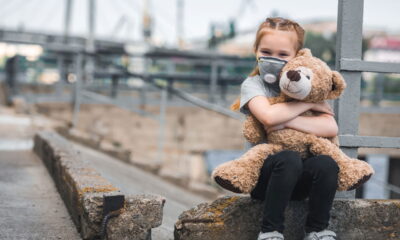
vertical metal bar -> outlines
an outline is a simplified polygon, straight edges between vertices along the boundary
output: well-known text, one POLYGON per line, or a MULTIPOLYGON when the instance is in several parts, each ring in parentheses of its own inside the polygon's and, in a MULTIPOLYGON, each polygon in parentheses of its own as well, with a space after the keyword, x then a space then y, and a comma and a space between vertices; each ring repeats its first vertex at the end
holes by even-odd
POLYGON ((139 108, 143 110, 145 108, 146 102, 146 97, 147 87, 147 83, 145 82, 141 88, 139 90, 139 108))
POLYGON ((164 148, 165 138, 166 112, 168 97, 168 91, 167 87, 164 87, 161 91, 161 101, 160 106, 159 125, 159 130, 158 149, 158 159, 155 161, 160 164, 163 164, 164 160, 164 148))
POLYGON ((89 25, 86 47, 86 51, 90 54, 86 56, 86 60, 85 71, 86 69, 85 80, 90 83, 93 79, 93 75, 95 68, 94 56, 95 50, 95 41, 94 37, 95 33, 95 27, 96 5, 96 0, 89 0, 89 4, 88 11, 89 9, 88 27, 89 25))
POLYGON ((59 79, 55 85, 56 89, 55 89, 56 91, 55 92, 56 96, 61 97, 63 92, 62 93, 65 79, 65 67, 64 56, 60 52, 58 56, 57 59, 57 64, 59 75, 59 79))
MULTIPOLYGON (((360 96, 361 72, 356 72, 342 71, 341 69, 340 62, 342 58, 362 60, 362 42, 363 14, 364 0, 339 0, 338 17, 336 52, 336 70, 340 71, 340 72, 345 79, 347 84, 347 88, 339 100, 335 101, 335 109, 337 120, 339 127, 339 134, 357 135, 358 131, 360 96)), ((357 148, 342 148, 343 151, 349 156, 353 158, 357 158, 357 148)), ((348 192, 342 192, 337 194, 336 197, 353 198, 355 197, 355 191, 350 191, 348 192)))
MULTIPOLYGON (((144 78, 143 79, 144 83, 142 87, 140 88, 139 93, 139 108, 143 110, 144 110, 146 103, 146 99, 147 99, 146 95, 147 91, 147 81, 150 80, 146 77, 144 78)), ((149 70, 151 66, 151 59, 147 58, 148 57, 143 57, 144 66, 142 74, 146 76, 149 72, 149 70)))
POLYGON ((210 82, 209 97, 209 101, 213 103, 215 102, 216 98, 217 87, 218 73, 218 64, 215 60, 211 62, 211 73, 210 82))
POLYGON ((118 86, 119 80, 118 76, 114 75, 113 74, 111 81, 112 79, 111 94, 109 95, 113 98, 116 98, 117 96, 118 90, 118 86))
POLYGON ((221 99, 223 102, 225 104, 227 100, 226 96, 227 94, 227 89, 228 87, 226 82, 222 82, 221 87, 221 92, 220 90, 221 98, 221 99))
POLYGON ((176 20, 177 38, 177 45, 179 48, 183 48, 183 41, 184 23, 184 14, 183 16, 184 10, 184 1, 182 0, 177 0, 177 15, 176 20))
POLYGON ((76 127, 78 123, 78 120, 80 108, 80 101, 81 96, 80 91, 81 91, 82 75, 83 77, 82 69, 83 55, 79 52, 76 58, 76 70, 75 68, 76 76, 76 81, 74 87, 73 109, 73 111, 72 127, 76 127))
POLYGON ((376 76, 374 84, 375 86, 373 98, 373 105, 378 106, 383 98, 384 88, 384 79, 385 79, 383 74, 382 73, 378 73, 376 76))
MULTIPOLYGON (((176 65, 175 61, 168 61, 167 64, 167 73, 172 74, 176 73, 176 65)), ((174 83, 174 79, 170 78, 168 78, 167 81, 167 85, 168 89, 172 88, 174 83)), ((173 98, 173 94, 168 94, 168 100, 172 100, 173 98)))
POLYGON ((89 26, 88 31, 88 35, 87 40, 88 38, 87 45, 87 51, 92 52, 90 51, 94 51, 95 46, 94 45, 95 24, 96 6, 96 0, 89 0, 89 12, 88 17, 89 15, 88 22, 89 23, 88 26, 89 26))
POLYGON ((389 176, 389 168, 390 160, 388 155, 384 154, 370 154, 366 156, 369 163, 376 171, 373 179, 365 184, 363 190, 363 198, 370 199, 390 199, 390 192, 388 189, 381 185, 381 183, 387 183, 389 176), (377 179, 380 182, 376 182, 377 179))
POLYGON ((64 29, 64 42, 67 43, 68 43, 68 39, 70 31, 71 15, 72 4, 73 0, 66 0, 65 12, 64 29))

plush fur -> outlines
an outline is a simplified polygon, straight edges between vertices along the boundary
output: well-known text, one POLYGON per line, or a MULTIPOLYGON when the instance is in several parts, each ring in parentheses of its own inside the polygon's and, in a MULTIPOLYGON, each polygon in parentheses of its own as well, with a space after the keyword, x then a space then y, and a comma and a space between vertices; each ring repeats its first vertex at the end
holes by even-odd
MULTIPOLYGON (((248 141, 257 145, 248 150, 244 155, 237 159, 220 165, 212 172, 212 177, 219 185, 233 192, 240 193, 250 193, 255 186, 259 177, 260 170, 265 160, 268 156, 276 153, 285 149, 299 152, 302 157, 308 157, 312 155, 329 155, 336 161, 339 167, 338 187, 337 191, 351 190, 356 188, 368 180, 374 172, 371 166, 366 162, 356 159, 352 159, 342 152, 338 146, 338 142, 337 137, 331 138, 324 138, 292 129, 288 128, 271 132, 266 136, 263 126, 251 113, 246 119, 243 126, 243 133, 248 141), (264 143, 260 144, 266 137, 268 143, 264 143)), ((289 61, 282 70, 280 78, 280 82, 281 94, 277 97, 269 98, 269 102, 272 104, 291 101, 320 102, 329 99, 337 99, 346 87, 345 81, 339 73, 330 69, 324 62, 317 58, 313 57, 309 49, 303 49, 298 52, 295 58, 289 61)), ((310 116, 319 114, 315 112, 309 111, 302 114, 310 116)))

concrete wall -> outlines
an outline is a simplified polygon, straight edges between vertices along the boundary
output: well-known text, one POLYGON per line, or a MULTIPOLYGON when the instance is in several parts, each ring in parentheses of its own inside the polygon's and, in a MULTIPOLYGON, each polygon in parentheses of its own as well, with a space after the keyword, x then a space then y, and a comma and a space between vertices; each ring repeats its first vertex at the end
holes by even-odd
MULTIPOLYGON (((79 117, 78 129, 93 135, 103 135, 104 139, 116 145, 120 145, 131 152, 131 161, 140 164, 151 165, 151 163, 159 164, 162 160, 162 166, 160 171, 165 173, 174 172, 174 174, 183 176, 188 179, 195 178, 200 178, 196 172, 191 173, 192 165, 197 163, 204 151, 215 149, 242 149, 245 142, 241 134, 241 122, 216 113, 196 107, 169 107, 167 110, 165 139, 165 151, 161 159, 159 159, 158 149, 159 127, 158 122, 124 110, 108 105, 82 105, 79 117)), ((55 119, 63 120, 67 123, 71 118, 71 113, 69 105, 65 104, 37 104, 37 111, 55 119)), ((158 108, 152 107, 146 107, 147 110, 158 114, 158 108)))
MULTIPOLYGON (((197 107, 168 107, 166 116, 165 151, 160 160, 158 150, 159 126, 158 122, 110 105, 82 105, 79 117, 78 129, 96 138, 104 138, 103 145, 114 145, 130 152, 130 161, 144 168, 152 170, 170 180, 182 185, 194 182, 208 183, 210 180, 204 168, 203 155, 204 151, 218 149, 232 150, 243 149, 245 141, 242 135, 242 125, 240 121, 197 107)), ((400 129, 397 125, 400 118, 400 114, 381 114, 361 113, 360 118, 360 135, 381 136, 400 136, 400 129)), ((69 104, 37 104, 37 110, 52 118, 62 120, 68 123, 71 119, 71 110, 69 104)), ((400 156, 400 149, 372 149, 360 148, 358 154, 363 155, 374 153, 382 153, 394 156, 400 156)), ((145 106, 145 110, 158 114, 159 108, 151 106, 145 106)))

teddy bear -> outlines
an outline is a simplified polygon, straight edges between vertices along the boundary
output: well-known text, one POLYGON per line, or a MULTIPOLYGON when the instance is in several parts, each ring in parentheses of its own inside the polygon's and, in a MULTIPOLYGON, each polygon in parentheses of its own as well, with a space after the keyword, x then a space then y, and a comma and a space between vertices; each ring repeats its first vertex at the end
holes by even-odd
MULTIPOLYGON (((341 151, 338 145, 338 138, 325 138, 287 128, 271 132, 266 135, 263 125, 250 113, 247 117, 243 125, 243 134, 248 141, 256 145, 251 148, 239 158, 219 165, 212 173, 212 178, 221 186, 226 189, 236 193, 250 193, 257 183, 262 165, 268 156, 284 150, 288 150, 297 151, 304 158, 314 155, 328 155, 334 159, 339 167, 338 184, 337 191, 346 191, 355 189, 368 180, 375 172, 368 163, 360 160, 351 158, 341 151), (264 139, 268 143, 261 143, 264 139)), ((335 99, 339 97, 346 87, 346 83, 338 71, 332 71, 325 62, 313 56, 309 49, 304 48, 299 51, 296 56, 287 63, 283 68, 279 77, 279 86, 281 90, 280 94, 276 97, 268 98, 270 104, 292 101, 319 102, 330 99, 335 99)), ((320 113, 308 111, 301 116, 313 116, 320 113)))

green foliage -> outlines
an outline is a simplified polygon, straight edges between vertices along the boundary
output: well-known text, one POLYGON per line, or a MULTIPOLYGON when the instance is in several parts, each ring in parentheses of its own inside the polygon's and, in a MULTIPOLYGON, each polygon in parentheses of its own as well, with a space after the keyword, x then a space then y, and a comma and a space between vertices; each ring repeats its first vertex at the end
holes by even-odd
POLYGON ((307 32, 305 38, 305 42, 304 47, 311 49, 312 52, 314 56, 321 59, 327 63, 328 65, 333 66, 335 65, 335 59, 336 55, 335 48, 335 35, 332 35, 328 37, 324 37, 323 35, 317 33, 311 32, 307 32))
POLYGON ((384 94, 385 93, 400 93, 400 76, 398 75, 393 74, 391 75, 385 75, 383 81, 384 94))

